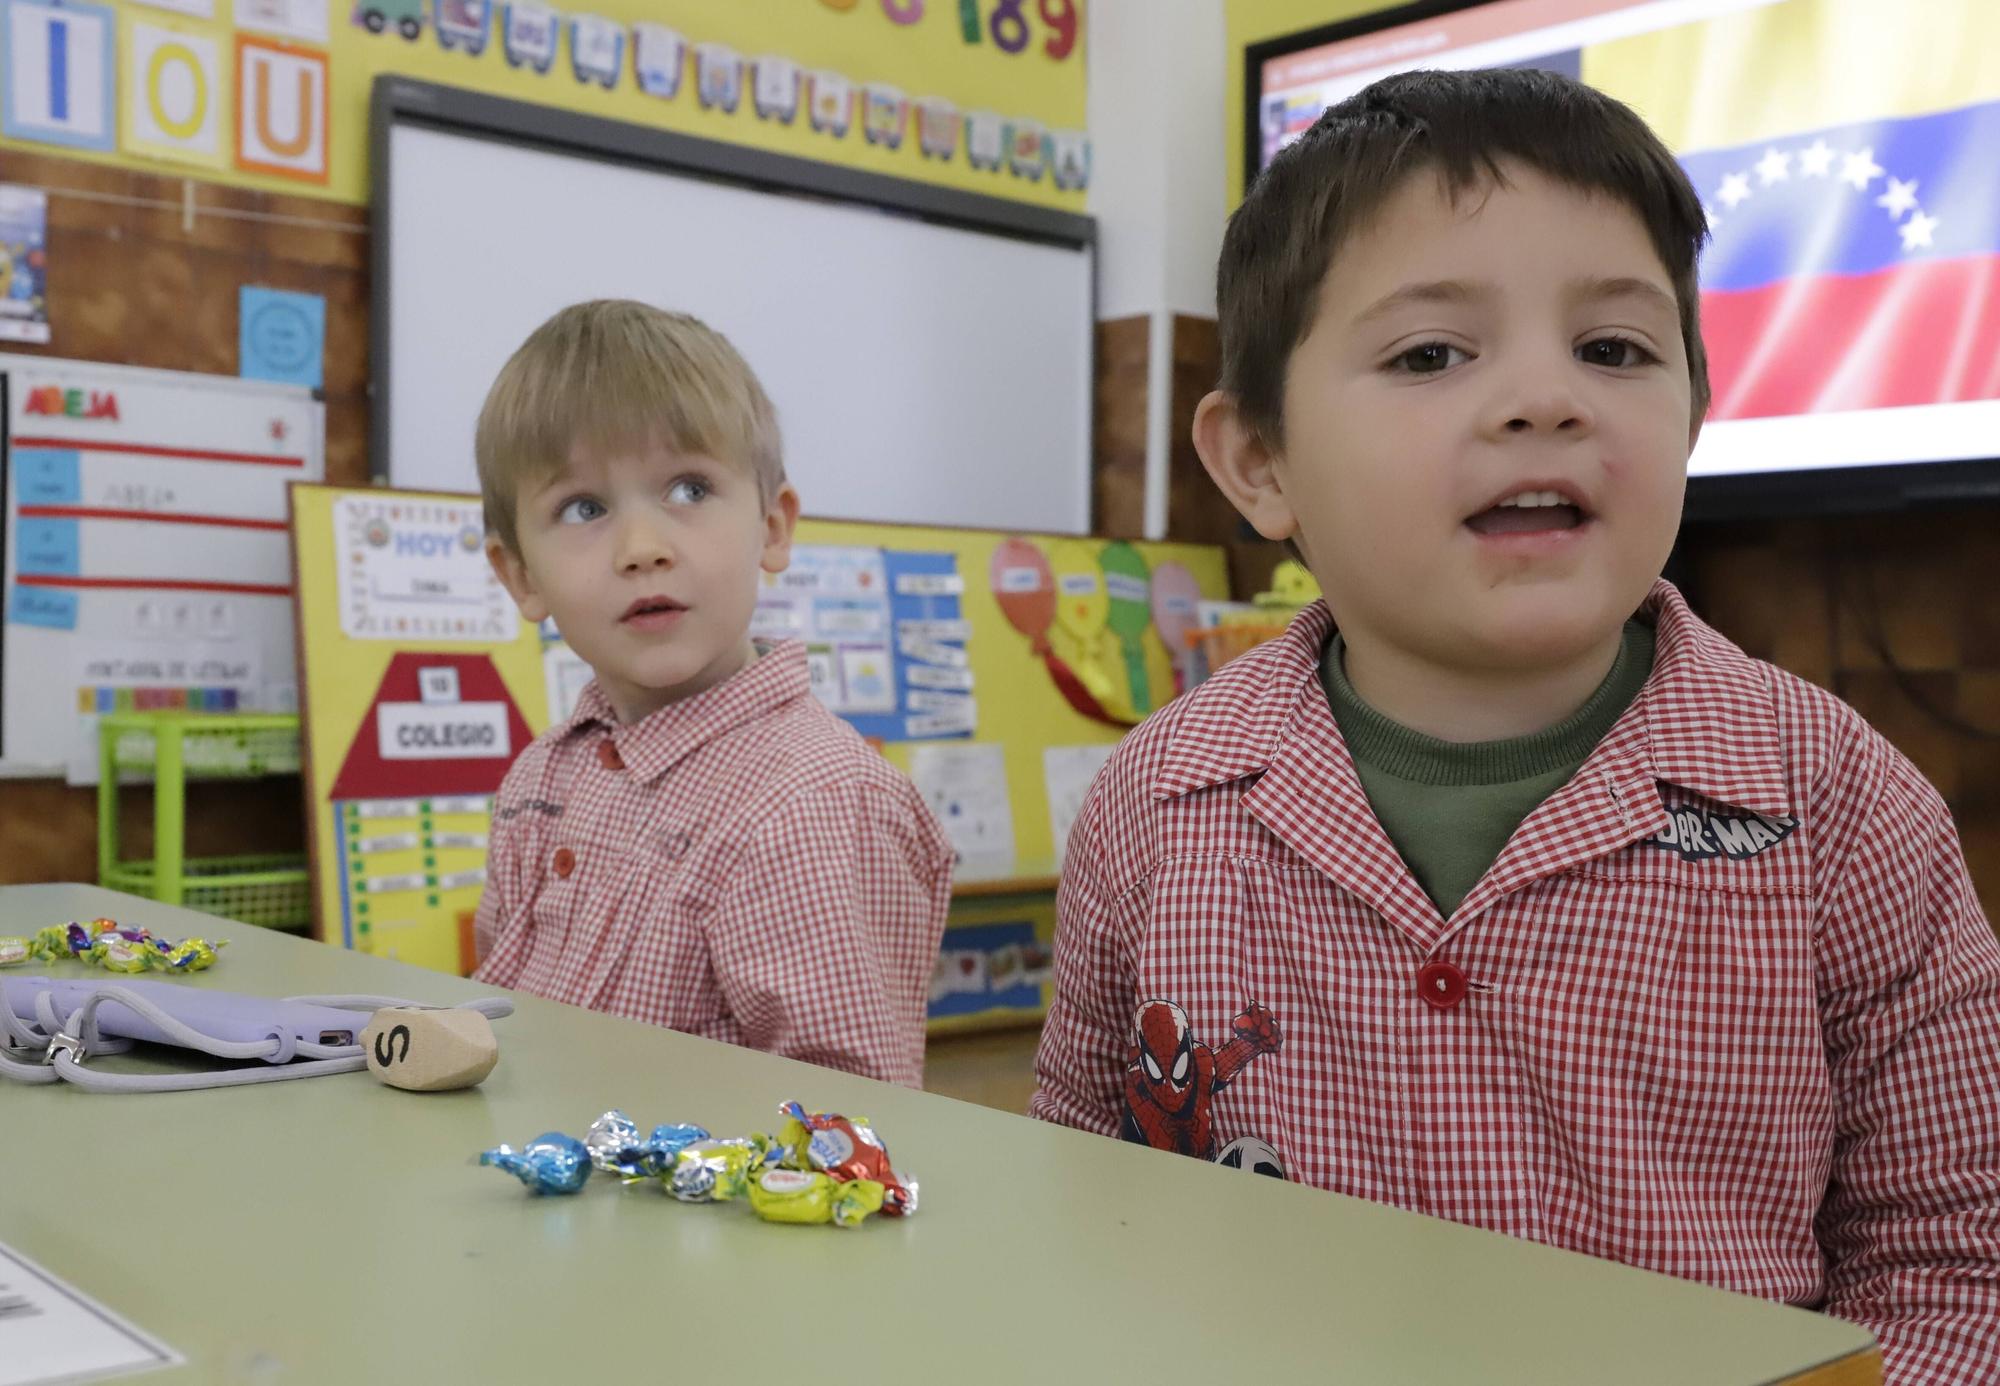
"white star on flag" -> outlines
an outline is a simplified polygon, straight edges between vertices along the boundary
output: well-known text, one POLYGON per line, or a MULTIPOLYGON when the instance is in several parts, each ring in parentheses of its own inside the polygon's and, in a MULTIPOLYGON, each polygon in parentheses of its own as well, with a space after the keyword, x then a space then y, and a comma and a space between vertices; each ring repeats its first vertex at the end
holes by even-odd
POLYGON ((1918 185, 1917 180, 1905 181, 1890 177, 1888 181, 1888 190, 1876 200, 1876 204, 1886 209, 1893 220, 1917 206, 1916 190, 1918 185))
POLYGON ((1752 195, 1748 174, 1733 173, 1725 176, 1718 198, 1726 208, 1732 209, 1752 195))
POLYGON ((1874 162, 1872 147, 1853 154, 1846 155, 1843 160, 1842 181, 1850 183, 1857 189, 1865 191, 1871 181, 1886 171, 1874 162))
POLYGON ((1808 177, 1827 177, 1836 152, 1820 138, 1811 146, 1799 154, 1801 175, 1808 177))
POLYGON ((1767 150, 1755 168, 1763 185, 1768 187, 1777 182, 1788 180, 1790 156, 1772 148, 1767 150))
POLYGON ((1905 251, 1931 247, 1933 243, 1933 233, 1939 223, 1939 219, 1918 211, 1899 227, 1902 240, 1902 247, 1905 251))

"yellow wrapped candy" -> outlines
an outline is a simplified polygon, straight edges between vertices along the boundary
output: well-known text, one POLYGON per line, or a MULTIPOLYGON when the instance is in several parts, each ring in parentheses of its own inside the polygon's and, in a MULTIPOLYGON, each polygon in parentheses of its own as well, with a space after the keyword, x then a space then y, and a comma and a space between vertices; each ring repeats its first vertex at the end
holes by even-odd
POLYGON ((749 1185, 747 1193, 752 1210, 767 1221, 798 1224, 831 1224, 850 1229, 881 1208, 885 1192, 883 1184, 865 1179, 838 1181, 822 1173, 770 1168, 749 1185))
POLYGON ((682 1202, 728 1202, 743 1195, 756 1173, 773 1164, 783 1152, 768 1136, 755 1132, 747 1139, 712 1139, 691 1144, 678 1151, 672 1168, 664 1177, 667 1191, 682 1202))
POLYGON ((99 937, 87 953, 88 960, 110 972, 125 974, 135 974, 147 972, 155 966, 160 953, 148 943, 133 942, 115 933, 109 933, 99 937))

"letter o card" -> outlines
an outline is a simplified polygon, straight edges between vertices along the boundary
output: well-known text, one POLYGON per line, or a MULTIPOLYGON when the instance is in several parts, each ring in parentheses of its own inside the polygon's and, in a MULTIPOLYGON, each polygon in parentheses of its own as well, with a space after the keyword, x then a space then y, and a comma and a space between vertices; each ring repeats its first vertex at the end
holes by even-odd
POLYGON ((127 81, 124 105, 124 148, 150 157, 209 166, 224 166, 227 156, 221 135, 226 125, 227 96, 219 47, 212 39, 135 21, 127 31, 127 81))

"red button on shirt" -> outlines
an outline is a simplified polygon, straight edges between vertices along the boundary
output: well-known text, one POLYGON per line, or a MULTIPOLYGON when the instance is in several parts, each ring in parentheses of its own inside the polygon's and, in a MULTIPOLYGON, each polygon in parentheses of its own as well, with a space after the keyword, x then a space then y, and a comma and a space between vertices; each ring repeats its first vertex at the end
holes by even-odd
POLYGON ((575 853, 570 848, 560 848, 554 854, 552 864, 557 877, 567 878, 573 872, 576 862, 575 853))
POLYGON ((1418 974, 1418 992, 1426 1003, 1439 1010, 1448 1010, 1459 1004, 1466 996, 1468 989, 1467 979, 1461 970, 1449 962, 1435 961, 1422 968, 1418 974))
POLYGON ((610 739, 600 741, 597 754, 600 763, 605 769, 614 771, 624 768, 624 762, 615 744, 610 739))

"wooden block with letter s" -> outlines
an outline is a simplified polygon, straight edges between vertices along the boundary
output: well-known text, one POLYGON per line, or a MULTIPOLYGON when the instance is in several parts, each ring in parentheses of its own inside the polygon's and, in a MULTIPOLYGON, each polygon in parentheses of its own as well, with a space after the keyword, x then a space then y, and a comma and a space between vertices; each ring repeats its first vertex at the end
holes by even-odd
POLYGON ((369 1072, 384 1084, 413 1091, 442 1091, 475 1086, 489 1074, 498 1061, 498 1044, 488 1018, 476 1010, 388 1008, 375 1012, 360 1038, 369 1072))

